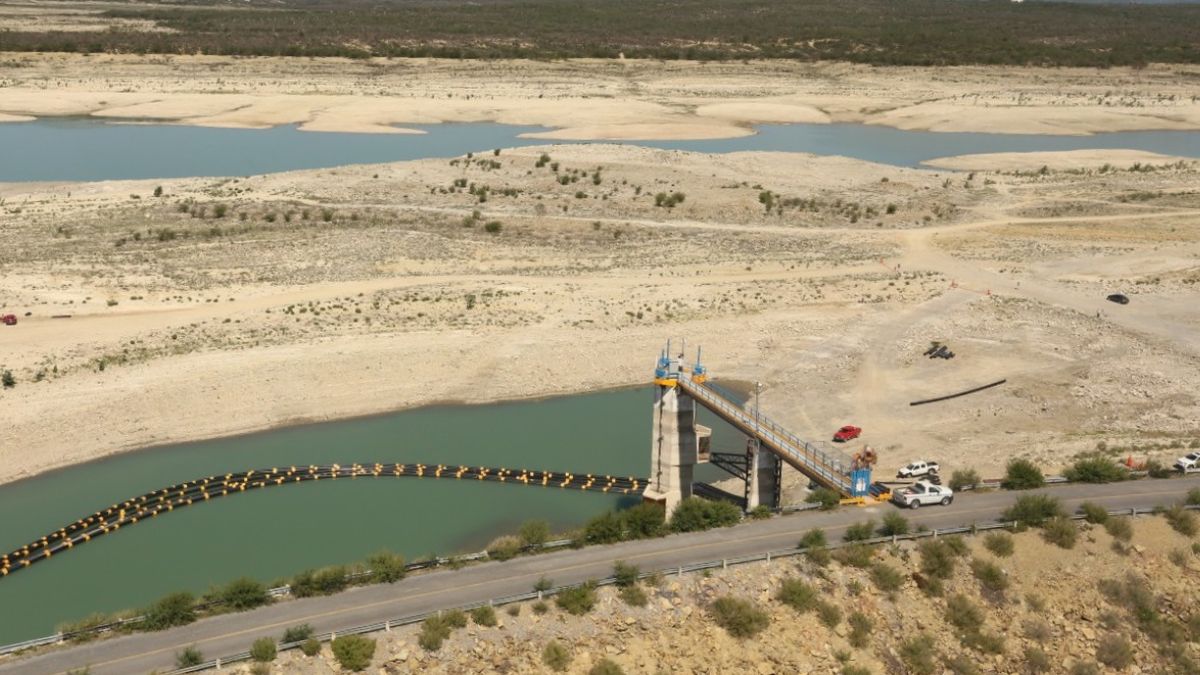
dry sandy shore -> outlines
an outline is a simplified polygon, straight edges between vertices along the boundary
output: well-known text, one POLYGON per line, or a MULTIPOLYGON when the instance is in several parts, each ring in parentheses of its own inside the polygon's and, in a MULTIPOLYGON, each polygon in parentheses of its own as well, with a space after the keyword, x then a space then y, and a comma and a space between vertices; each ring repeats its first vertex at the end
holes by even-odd
POLYGON ((1084 134, 1123 130, 1200 128, 1200 107, 1194 87, 1200 68, 1192 66, 1153 66, 1140 70, 1041 69, 974 67, 928 69, 778 62, 725 63, 583 60, 552 62, 504 61, 469 62, 416 59, 343 60, 180 56, 47 55, 0 54, 0 116, 88 115, 130 119, 153 118, 206 126, 257 127, 294 123, 307 130, 400 133, 406 124, 483 121, 552 127, 538 136, 548 139, 699 139, 746 135, 751 124, 856 122, 916 130, 1052 134, 1084 134))
POLYGON ((1153 443, 1153 455, 1171 456, 1200 436, 1200 301, 1200 165, 1194 162, 1129 169, 967 174, 905 169, 843 159, 774 153, 700 154, 593 145, 531 147, 476 156, 242 178, 2 186, 0 220, 3 308, 21 315, 19 326, 0 328, 0 368, 13 371, 17 386, 0 390, 0 482, 146 445, 389 410, 442 400, 480 401, 554 394, 645 382, 664 338, 683 335, 704 346, 709 367, 720 377, 765 381, 764 408, 801 434, 820 439, 845 422, 863 426, 886 471, 921 454, 993 474, 1013 455, 1028 455, 1054 465, 1083 450, 1153 443), (909 402, 1000 379, 1009 384, 981 395, 914 409, 909 402), (947 341, 958 356, 949 362, 921 356, 932 340, 947 341), (1103 300, 1116 289, 1134 298, 1126 307, 1103 300))

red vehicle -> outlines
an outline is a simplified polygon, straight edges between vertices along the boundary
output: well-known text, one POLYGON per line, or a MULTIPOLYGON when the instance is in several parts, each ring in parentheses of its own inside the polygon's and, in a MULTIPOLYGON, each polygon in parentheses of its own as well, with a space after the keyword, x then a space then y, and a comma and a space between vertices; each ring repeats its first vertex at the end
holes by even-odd
POLYGON ((863 429, 851 425, 847 425, 840 428, 835 434, 833 438, 834 442, 847 442, 859 437, 863 429))
POLYGON ((4 325, 13 326, 17 324, 17 319, 16 315, 12 314, 8 314, 0 316, 0 323, 3 323, 4 325))

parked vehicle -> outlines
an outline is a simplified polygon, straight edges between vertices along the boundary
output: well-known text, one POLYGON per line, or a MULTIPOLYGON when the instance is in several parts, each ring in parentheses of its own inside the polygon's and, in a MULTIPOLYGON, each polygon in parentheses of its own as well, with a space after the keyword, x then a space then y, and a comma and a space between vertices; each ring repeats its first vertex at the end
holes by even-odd
POLYGON ((940 472, 940 468, 938 462, 929 462, 922 460, 918 460, 912 462, 898 470, 897 474, 897 478, 914 478, 940 472))
POLYGON ((17 325, 17 319, 16 315, 12 314, 6 314, 1 316, 0 317, 0 323, 9 326, 13 326, 17 325))
POLYGON ((953 491, 949 488, 933 484, 928 481, 919 481, 912 485, 897 489, 892 492, 892 500, 897 506, 915 509, 923 505, 932 505, 939 504, 945 506, 951 505, 953 498, 953 491))
POLYGON ((850 425, 847 425, 840 428, 835 434, 833 438, 834 442, 847 442, 861 436, 862 429, 858 427, 850 425))
POLYGON ((1129 299, 1126 295, 1118 293, 1107 295, 1107 300, 1118 304, 1125 305, 1129 303, 1129 299))
POLYGON ((1177 459, 1174 465, 1178 470, 1183 471, 1198 469, 1200 469, 1200 452, 1191 452, 1177 459))

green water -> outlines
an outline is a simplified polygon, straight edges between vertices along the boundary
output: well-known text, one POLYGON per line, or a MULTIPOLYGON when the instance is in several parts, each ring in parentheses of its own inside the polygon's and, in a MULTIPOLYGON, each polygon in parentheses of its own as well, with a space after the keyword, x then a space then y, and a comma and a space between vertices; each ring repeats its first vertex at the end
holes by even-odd
MULTIPOLYGON (((52 633, 57 622, 142 605, 169 592, 185 589, 197 592, 245 574, 268 582, 307 568, 359 560, 385 547, 410 557, 479 550, 496 535, 512 532, 524 520, 543 517, 559 530, 577 526, 589 517, 631 499, 606 495, 478 482, 385 478, 327 481, 268 488, 182 509, 98 539, 0 581, 0 645, 52 633)), ((0 487, 0 549, 7 552, 81 516, 121 500, 172 483, 216 473, 277 465, 361 461, 449 463, 644 476, 648 470, 651 389, 639 388, 535 401, 475 406, 432 407, 370 418, 290 428, 246 436, 163 447, 124 455, 0 487)))

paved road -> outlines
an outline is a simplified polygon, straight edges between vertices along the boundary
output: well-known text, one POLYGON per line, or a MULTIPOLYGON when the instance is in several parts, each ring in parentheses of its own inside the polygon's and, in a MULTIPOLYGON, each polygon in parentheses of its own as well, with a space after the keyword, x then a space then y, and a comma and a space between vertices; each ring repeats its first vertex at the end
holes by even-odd
MULTIPOLYGON (((803 533, 814 527, 825 528, 831 541, 839 540, 847 525, 881 515, 893 507, 881 505, 864 508, 847 508, 825 513, 806 513, 742 524, 736 527, 650 540, 572 550, 417 575, 392 585, 356 588, 334 596, 285 602, 250 612, 213 617, 191 625, 159 633, 141 634, 63 649, 0 665, 0 673, 58 673, 90 665, 92 675, 139 673, 172 668, 176 652, 195 644, 207 658, 244 652, 260 636, 280 636, 286 627, 309 622, 319 632, 334 631, 529 591, 543 574, 559 585, 609 576, 614 561, 624 559, 648 571, 793 547, 803 533)), ((1087 499, 1115 509, 1164 505, 1178 501, 1188 489, 1200 486, 1200 477, 1174 480, 1150 480, 1104 485, 1074 485, 1045 488, 1072 509, 1087 499)), ((930 507, 906 513, 911 522, 933 528, 946 528, 994 521, 1015 496, 1012 492, 961 494, 950 508, 930 507)))

